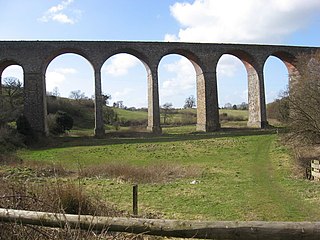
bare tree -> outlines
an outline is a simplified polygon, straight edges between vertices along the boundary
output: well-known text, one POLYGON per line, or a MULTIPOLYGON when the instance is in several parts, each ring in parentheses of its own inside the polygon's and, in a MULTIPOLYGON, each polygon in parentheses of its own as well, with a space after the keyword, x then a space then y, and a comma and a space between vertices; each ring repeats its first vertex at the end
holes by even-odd
POLYGON ((10 105, 11 109, 13 109, 18 105, 22 104, 23 92, 22 84, 18 78, 12 77, 7 77, 5 78, 4 79, 4 88, 5 94, 10 105))
POLYGON ((311 55, 302 55, 297 58, 296 66, 299 71, 299 76, 291 80, 291 84, 288 92, 288 96, 290 111, 290 120, 289 124, 293 133, 301 137, 314 143, 320 143, 320 51, 319 51, 311 55))
POLYGON ((164 105, 163 103, 162 110, 164 122, 164 124, 167 124, 167 120, 169 117, 169 115, 172 109, 172 105, 173 107, 172 103, 165 103, 164 105))
POLYGON ((190 108, 192 108, 196 106, 195 101, 196 101, 194 96, 192 95, 191 95, 187 98, 186 98, 184 106, 185 109, 190 108))
POLYGON ((22 84, 18 78, 12 77, 5 77, 3 83, 4 81, 2 92, 2 94, 0 94, 0 105, 1 109, 0 114, 0 126, 4 125, 7 122, 15 120, 21 113, 22 112, 23 102, 23 89, 22 84))
POLYGON ((80 91, 81 90, 73 90, 75 91, 71 91, 69 97, 71 98, 80 101, 78 100, 86 99, 85 93, 80 91))
POLYGON ((60 93, 58 87, 54 87, 52 92, 52 96, 59 97, 60 95, 60 93))

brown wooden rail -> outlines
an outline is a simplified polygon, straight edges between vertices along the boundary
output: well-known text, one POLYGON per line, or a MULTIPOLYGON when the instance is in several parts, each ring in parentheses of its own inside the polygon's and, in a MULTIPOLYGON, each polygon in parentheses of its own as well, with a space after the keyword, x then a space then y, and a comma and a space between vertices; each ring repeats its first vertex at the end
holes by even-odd
POLYGON ((14 222, 22 224, 27 224, 48 227, 55 227, 60 228, 68 225, 70 228, 97 231, 105 230, 119 232, 126 232, 140 234, 142 233, 151 235, 186 238, 219 239, 226 239, 249 240, 254 239, 283 240, 305 239, 312 240, 320 240, 320 222, 271 222, 253 221, 249 222, 223 221, 218 222, 202 221, 186 221, 174 220, 152 219, 126 218, 115 218, 84 215, 59 214, 55 213, 41 212, 20 210, 6 209, 0 208, 0 221, 5 222, 14 222))

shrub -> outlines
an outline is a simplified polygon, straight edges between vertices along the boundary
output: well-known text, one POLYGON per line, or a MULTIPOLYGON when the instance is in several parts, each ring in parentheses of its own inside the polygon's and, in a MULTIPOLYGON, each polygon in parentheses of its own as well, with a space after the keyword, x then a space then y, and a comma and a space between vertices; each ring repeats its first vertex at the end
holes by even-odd
POLYGON ((67 131, 71 130, 73 126, 73 118, 68 114, 65 112, 59 111, 55 114, 49 114, 47 118, 48 120, 48 125, 50 133, 57 135, 60 134, 64 133, 67 131))
POLYGON ((8 126, 2 126, 4 127, 0 127, 0 152, 2 153, 12 151, 18 148, 19 147, 23 147, 24 145, 24 138, 14 129, 8 126))
POLYGON ((268 104, 267 107, 267 115, 269 119, 275 119, 283 123, 286 123, 289 119, 289 102, 287 97, 282 97, 284 98, 277 99, 273 102, 268 104))
POLYGON ((56 114, 56 121, 58 125, 61 129, 62 133, 63 133, 72 129, 73 125, 73 118, 68 114, 66 112, 58 111, 56 114))
POLYGON ((241 116, 228 115, 227 113, 222 113, 219 115, 219 119, 222 121, 245 121, 245 119, 241 116))
POLYGON ((16 121, 17 131, 21 134, 25 135, 26 136, 33 136, 33 131, 28 120, 27 119, 24 115, 20 115, 16 121))
POLYGON ((197 114, 194 112, 183 112, 182 116, 181 117, 181 123, 184 125, 195 124, 197 121, 197 114))

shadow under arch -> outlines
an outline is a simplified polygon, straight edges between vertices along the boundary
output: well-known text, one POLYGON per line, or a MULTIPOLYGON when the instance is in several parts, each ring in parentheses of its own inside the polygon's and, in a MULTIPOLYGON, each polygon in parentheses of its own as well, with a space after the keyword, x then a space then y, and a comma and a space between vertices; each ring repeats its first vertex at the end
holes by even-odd
POLYGON ((251 54, 247 52, 242 50, 235 49, 229 51, 223 52, 220 56, 218 62, 223 55, 227 54, 237 58, 243 63, 247 72, 248 94, 248 119, 247 126, 255 128, 264 128, 268 125, 266 117, 266 112, 265 97, 263 79, 262 73, 257 69, 259 69, 258 64, 255 58, 251 54))

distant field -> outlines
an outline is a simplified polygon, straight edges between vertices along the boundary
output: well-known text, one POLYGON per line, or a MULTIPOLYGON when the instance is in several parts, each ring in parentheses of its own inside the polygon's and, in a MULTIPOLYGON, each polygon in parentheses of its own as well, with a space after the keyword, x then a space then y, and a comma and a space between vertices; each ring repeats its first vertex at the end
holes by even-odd
POLYGON ((143 178, 146 173, 144 168, 156 169, 157 174, 163 171, 167 171, 168 182, 139 183, 139 210, 141 214, 166 218, 189 219, 230 220, 298 221, 315 221, 319 219, 320 209, 316 207, 320 204, 320 191, 319 184, 308 181, 299 176, 297 167, 288 150, 280 144, 278 136, 265 131, 254 131, 242 130, 213 133, 193 133, 193 126, 163 128, 166 134, 157 137, 153 136, 97 139, 85 137, 81 138, 59 138, 35 149, 26 149, 18 151, 18 156, 26 162, 35 162, 60 164, 73 171, 84 171, 88 168, 103 169, 118 168, 118 175, 87 177, 80 180, 75 179, 87 192, 98 195, 121 210, 130 212, 132 208, 131 204, 132 188, 133 181, 127 181, 125 176, 135 169, 137 175, 143 178), (194 175, 178 177, 175 169, 185 169, 195 171, 194 175))
POLYGON ((123 109, 118 108, 114 108, 118 115, 120 119, 123 118, 127 120, 140 120, 147 119, 147 112, 143 111, 131 111, 123 109))
MULTIPOLYGON (((147 112, 145 111, 131 111, 123 109, 115 108, 114 107, 115 110, 118 114, 120 118, 136 120, 140 120, 147 119, 147 112)), ((191 113, 196 114, 196 109, 174 109, 173 111, 178 113, 170 114, 168 122, 182 121, 180 120, 183 118, 184 113, 191 113)), ((219 112, 220 114, 225 113, 229 115, 230 116, 241 117, 245 120, 249 119, 248 118, 248 111, 246 110, 236 110, 220 109, 219 112)), ((163 114, 161 114, 161 121, 163 121, 163 114)))

